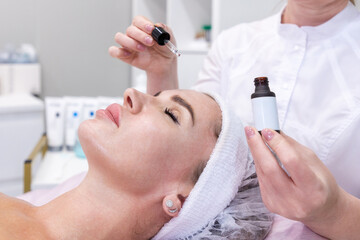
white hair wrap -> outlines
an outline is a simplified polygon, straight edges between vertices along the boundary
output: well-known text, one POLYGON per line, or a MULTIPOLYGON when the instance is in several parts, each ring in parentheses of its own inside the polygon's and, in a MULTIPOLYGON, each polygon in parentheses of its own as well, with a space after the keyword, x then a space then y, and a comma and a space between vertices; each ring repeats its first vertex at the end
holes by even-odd
POLYGON ((172 219, 167 223, 163 227, 153 239, 158 240, 189 239, 194 238, 205 229, 210 222, 228 206, 233 199, 250 165, 251 160, 247 144, 242 123, 232 112, 228 111, 227 107, 221 98, 214 94, 210 94, 216 101, 219 105, 222 112, 222 129, 214 149, 207 164, 194 187, 185 201, 180 211, 178 216, 172 219))

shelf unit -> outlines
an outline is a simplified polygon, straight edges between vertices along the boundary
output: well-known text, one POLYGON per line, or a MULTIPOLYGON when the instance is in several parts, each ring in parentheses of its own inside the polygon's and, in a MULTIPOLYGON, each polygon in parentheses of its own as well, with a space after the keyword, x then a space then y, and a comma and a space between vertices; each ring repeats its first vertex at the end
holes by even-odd
MULTIPOLYGON (((189 88, 195 83, 198 73, 202 67, 203 61, 207 53, 210 48, 211 42, 206 42, 204 38, 199 40, 195 37, 201 32, 204 25, 211 25, 211 39, 215 39, 221 31, 242 22, 248 22, 260 19, 270 15, 276 12, 281 8, 283 3, 278 0, 253 0, 249 1, 243 0, 132 0, 132 16, 143 15, 155 23, 164 23, 170 26, 176 38, 177 45, 182 54, 178 61, 179 75, 179 84, 180 88, 189 88)), ((146 74, 141 70, 132 67, 132 86, 142 91, 145 91, 146 81, 146 74)))

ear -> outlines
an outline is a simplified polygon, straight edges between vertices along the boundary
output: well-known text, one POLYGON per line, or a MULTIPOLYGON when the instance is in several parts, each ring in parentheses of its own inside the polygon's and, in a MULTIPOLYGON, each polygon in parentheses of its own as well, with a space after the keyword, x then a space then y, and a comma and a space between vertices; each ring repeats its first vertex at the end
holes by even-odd
POLYGON ((171 194, 169 195, 168 195, 163 198, 163 202, 162 204, 164 213, 172 218, 178 216, 178 215, 183 203, 183 200, 181 196, 176 194, 171 194))

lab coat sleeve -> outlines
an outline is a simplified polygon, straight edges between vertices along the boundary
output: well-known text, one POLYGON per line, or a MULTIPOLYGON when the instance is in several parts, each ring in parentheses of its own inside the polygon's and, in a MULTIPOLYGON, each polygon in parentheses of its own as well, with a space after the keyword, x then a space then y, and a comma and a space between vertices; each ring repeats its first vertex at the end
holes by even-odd
POLYGON ((335 177, 337 182, 344 190, 358 198, 360 198, 360 189, 358 184, 360 181, 360 112, 358 109, 358 113, 352 122, 348 126, 341 135, 334 143, 329 152, 328 156, 324 161, 327 166, 335 177))
POLYGON ((198 91, 207 92, 213 92, 221 94, 221 89, 223 84, 221 82, 222 69, 222 65, 225 61, 224 56, 224 51, 222 42, 223 34, 220 34, 213 44, 207 56, 204 61, 203 66, 199 74, 198 80, 192 88, 193 89, 198 91))

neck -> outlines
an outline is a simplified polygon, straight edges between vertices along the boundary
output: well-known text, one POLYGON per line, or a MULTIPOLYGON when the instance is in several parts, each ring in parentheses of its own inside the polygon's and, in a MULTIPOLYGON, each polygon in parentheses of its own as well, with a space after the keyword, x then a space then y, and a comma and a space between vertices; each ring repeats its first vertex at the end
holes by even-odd
POLYGON ((318 1, 314 0, 304 0, 300 1, 294 0, 288 0, 288 3, 284 11, 282 18, 282 23, 286 23, 295 24, 299 26, 317 26, 322 24, 329 20, 345 8, 348 4, 348 0, 336 0, 326 1, 322 0, 318 1))
POLYGON ((165 223, 161 221, 161 202, 158 203, 150 198, 131 196, 115 190, 105 184, 101 184, 98 178, 94 178, 88 175, 80 185, 80 186, 45 205, 38 208, 37 215, 47 228, 54 239, 89 239, 89 235, 94 239, 150 239, 160 228, 165 223), (148 222, 148 225, 143 224, 148 222))

